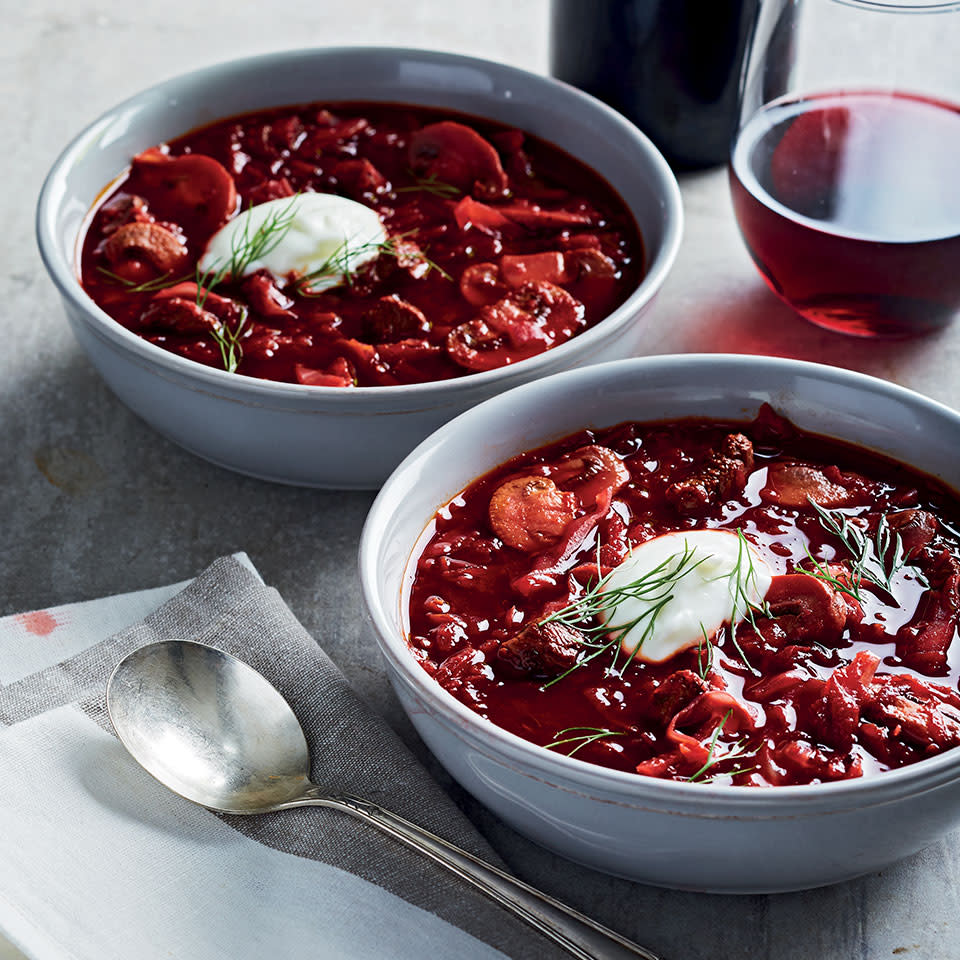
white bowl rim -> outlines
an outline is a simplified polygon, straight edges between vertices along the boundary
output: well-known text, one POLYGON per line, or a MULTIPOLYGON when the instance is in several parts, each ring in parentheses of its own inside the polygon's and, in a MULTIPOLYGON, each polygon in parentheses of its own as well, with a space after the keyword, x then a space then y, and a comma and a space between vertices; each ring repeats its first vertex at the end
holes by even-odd
POLYGON ((46 177, 39 196, 35 221, 37 241, 44 265, 62 295, 94 330, 118 347, 170 372, 204 384, 208 389, 276 399, 313 398, 337 409, 368 408, 380 397, 391 408, 398 402, 435 405, 456 401, 459 392, 519 376, 528 377, 600 342, 627 324, 657 295, 677 256, 683 231, 682 201, 676 177, 654 143, 621 114, 594 97, 560 80, 487 59, 421 48, 368 45, 297 48, 226 60, 170 77, 132 95, 104 112, 73 138, 58 156, 46 177), (438 66, 467 66, 523 82, 561 91, 570 100, 597 114, 632 138, 648 162, 662 203, 664 238, 636 289, 625 302, 593 326, 564 343, 518 363, 449 379, 416 384, 344 388, 283 383, 234 374, 174 354, 146 341, 116 322, 85 293, 70 263, 62 259, 54 228, 58 190, 67 170, 82 157, 87 145, 118 116, 174 84, 201 83, 227 70, 264 68, 272 63, 346 56, 412 58, 438 66))
POLYGON ((621 371, 646 372, 683 365, 685 374, 696 377, 696 370, 726 363, 740 374, 732 383, 745 383, 751 369, 760 366, 787 374, 802 374, 835 384, 876 393, 950 419, 960 431, 960 413, 920 393, 879 378, 833 366, 788 358, 733 354, 670 354, 619 360, 561 372, 521 386, 482 402, 439 428, 414 449, 389 476, 371 507, 361 535, 358 560, 362 595, 381 650, 403 680, 425 700, 443 722, 455 721, 457 728, 502 757, 507 756, 521 765, 522 771, 542 779, 554 778, 588 792, 597 790, 617 796, 617 802, 648 809, 652 805, 678 812, 704 806, 703 816, 724 818, 733 815, 780 817, 802 815, 807 808, 825 804, 859 808, 889 802, 904 794, 917 795, 960 776, 960 746, 913 764, 867 777, 825 783, 769 787, 741 785, 695 784, 660 779, 606 768, 544 749, 488 721, 448 693, 416 662, 404 637, 395 634, 377 583, 378 536, 392 512, 392 489, 402 475, 415 468, 420 459, 475 418, 498 407, 508 408, 513 398, 541 390, 545 384, 568 382, 568 392, 575 391, 579 381, 600 382, 621 371))

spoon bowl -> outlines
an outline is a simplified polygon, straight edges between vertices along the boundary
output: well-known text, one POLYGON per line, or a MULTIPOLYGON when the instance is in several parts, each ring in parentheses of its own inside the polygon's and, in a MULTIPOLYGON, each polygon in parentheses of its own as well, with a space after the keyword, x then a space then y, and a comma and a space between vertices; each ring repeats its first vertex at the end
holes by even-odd
POLYGON ((236 658, 213 647, 186 640, 166 640, 137 649, 118 664, 107 686, 107 709, 119 739, 140 765, 167 787, 192 802, 220 812, 247 814, 281 808, 302 797, 309 788, 310 756, 302 728, 286 700, 260 673, 236 658))

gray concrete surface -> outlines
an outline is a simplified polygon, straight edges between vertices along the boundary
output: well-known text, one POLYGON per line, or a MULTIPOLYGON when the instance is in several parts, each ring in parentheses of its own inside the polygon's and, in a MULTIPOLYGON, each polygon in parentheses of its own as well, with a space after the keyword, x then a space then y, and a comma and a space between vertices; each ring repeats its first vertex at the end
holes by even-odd
MULTIPOLYGON (((171 0, 133 4, 110 0, 37 0, 26 6, 0 0, 4 35, 0 45, 0 113, 4 134, 0 215, 0 615, 190 578, 216 556, 244 549, 370 703, 410 741, 518 874, 660 952, 666 960, 950 958, 960 957, 956 836, 882 873, 823 890, 770 897, 723 897, 665 891, 601 876, 555 857, 519 837, 449 783, 419 744, 390 690, 374 643, 363 631, 355 570, 355 547, 371 494, 295 490, 235 476, 194 458, 153 433, 114 399, 76 347, 32 238, 34 203, 45 171, 67 139, 113 102, 169 75, 238 55, 296 46, 376 42, 441 48, 487 56, 543 72, 547 63, 547 0, 405 1, 370 0, 363 5, 288 0, 276 15, 222 0, 171 0)), ((749 261, 734 226, 724 170, 683 177, 687 230, 679 261, 649 319, 649 353, 724 351, 773 354, 823 361, 888 378, 960 407, 960 326, 923 341, 889 344, 845 340, 802 323, 768 292, 749 261)))

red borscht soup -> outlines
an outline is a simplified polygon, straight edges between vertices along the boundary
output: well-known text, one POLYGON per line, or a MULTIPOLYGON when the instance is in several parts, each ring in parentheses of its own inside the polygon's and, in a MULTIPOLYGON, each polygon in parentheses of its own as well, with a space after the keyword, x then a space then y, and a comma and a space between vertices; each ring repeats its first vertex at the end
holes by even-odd
POLYGON ((81 280, 88 294, 119 323, 148 341, 191 360, 253 377, 321 386, 381 386, 436 381, 516 363, 564 342, 601 320, 628 298, 643 276, 643 245, 635 224, 620 198, 598 174, 537 137, 492 122, 422 107, 370 102, 296 106, 226 119, 134 156, 129 172, 108 191, 93 213, 82 243, 81 280))
POLYGON ((960 609, 960 505, 955 494, 930 477, 854 446, 802 432, 765 405, 751 424, 689 420, 588 430, 514 459, 472 483, 438 512, 418 558, 409 603, 409 646, 426 671, 452 695, 493 723, 549 750, 622 771, 679 781, 751 785, 809 784, 866 776, 927 758, 960 744, 958 613, 960 609))

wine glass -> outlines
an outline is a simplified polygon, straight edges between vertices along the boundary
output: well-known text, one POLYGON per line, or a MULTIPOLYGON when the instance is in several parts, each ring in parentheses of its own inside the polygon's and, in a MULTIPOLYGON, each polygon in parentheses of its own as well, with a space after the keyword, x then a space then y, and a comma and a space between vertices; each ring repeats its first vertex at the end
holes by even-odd
POLYGON ((734 211, 749 252, 771 289, 804 317, 821 327, 863 337, 902 337, 941 329, 960 314, 960 77, 956 59, 960 33, 960 2, 881 0, 798 0, 798 15, 785 25, 781 16, 759 17, 741 85, 739 128, 732 149, 730 176, 734 211), (786 91, 769 91, 769 76, 779 75, 785 56, 794 60, 786 91))

